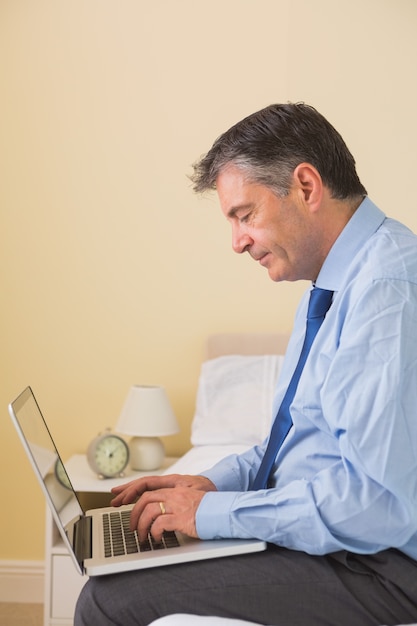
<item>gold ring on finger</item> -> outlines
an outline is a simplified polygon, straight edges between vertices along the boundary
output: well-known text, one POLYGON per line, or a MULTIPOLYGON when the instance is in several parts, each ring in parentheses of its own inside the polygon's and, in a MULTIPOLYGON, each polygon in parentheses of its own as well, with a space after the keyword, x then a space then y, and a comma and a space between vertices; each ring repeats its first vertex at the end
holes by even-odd
POLYGON ((162 515, 166 514, 166 510, 163 502, 159 502, 159 505, 161 512, 162 515))

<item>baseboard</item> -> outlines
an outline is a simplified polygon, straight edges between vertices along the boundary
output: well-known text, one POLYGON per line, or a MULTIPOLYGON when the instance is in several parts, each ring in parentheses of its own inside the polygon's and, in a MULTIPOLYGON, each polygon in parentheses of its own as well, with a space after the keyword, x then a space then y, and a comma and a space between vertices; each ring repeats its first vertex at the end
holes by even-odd
POLYGON ((43 603, 45 566, 43 561, 22 561, 0 560, 0 602, 37 603, 43 603))

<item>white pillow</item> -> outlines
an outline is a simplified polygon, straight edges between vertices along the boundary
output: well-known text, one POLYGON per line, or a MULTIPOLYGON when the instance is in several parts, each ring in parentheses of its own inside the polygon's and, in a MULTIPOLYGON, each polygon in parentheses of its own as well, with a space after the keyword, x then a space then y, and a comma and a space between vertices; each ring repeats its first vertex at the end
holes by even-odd
POLYGON ((209 360, 202 364, 196 400, 196 409, 192 427, 191 441, 193 445, 243 444, 249 446, 262 442, 269 432, 272 420, 272 403, 275 389, 283 359, 281 355, 246 356, 232 355, 209 360))

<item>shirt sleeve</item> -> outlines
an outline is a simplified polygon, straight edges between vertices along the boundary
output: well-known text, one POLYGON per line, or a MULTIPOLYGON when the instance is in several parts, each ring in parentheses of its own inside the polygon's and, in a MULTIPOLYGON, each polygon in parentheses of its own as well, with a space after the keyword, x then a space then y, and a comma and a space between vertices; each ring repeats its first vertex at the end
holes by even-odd
POLYGON ((260 446, 255 446, 247 450, 246 452, 239 455, 231 455, 221 460, 208 470, 201 473, 211 480, 219 491, 244 491, 248 490, 255 476, 261 461, 267 444, 267 440, 260 446))
MULTIPOLYGON (((309 470, 300 475, 293 469, 287 472, 285 455, 294 456, 305 447, 297 447, 297 435, 284 444, 282 467, 277 467, 277 488, 255 492, 247 490, 253 475, 251 463, 258 467, 262 448, 254 449, 242 457, 229 458, 205 474, 213 480, 220 492, 210 492, 205 495, 197 512, 196 522, 198 535, 204 539, 219 537, 256 537, 279 545, 313 554, 322 554, 344 549, 356 552, 369 553, 396 546, 417 559, 417 305, 417 285, 409 281, 386 279, 372 282, 360 296, 356 295, 356 303, 328 343, 333 345, 332 354, 319 355, 325 372, 315 393, 321 397, 317 407, 306 405, 305 412, 315 425, 309 470), (314 457, 320 454, 320 437, 331 440, 334 453, 316 463, 314 457)), ((300 457, 299 464, 305 466, 305 460, 300 457)), ((353 297, 346 291, 344 298, 353 297)), ((298 466, 293 460, 291 468, 298 466)))

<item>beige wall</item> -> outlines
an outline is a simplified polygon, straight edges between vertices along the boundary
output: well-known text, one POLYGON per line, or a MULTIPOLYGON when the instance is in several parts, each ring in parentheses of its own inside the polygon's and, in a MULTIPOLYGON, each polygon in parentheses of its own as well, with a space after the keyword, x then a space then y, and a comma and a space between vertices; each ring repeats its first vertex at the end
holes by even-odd
POLYGON ((42 559, 44 503, 7 415, 7 404, 27 383, 32 385, 64 455, 84 451, 89 441, 101 428, 113 425, 131 383, 160 383, 166 387, 182 426, 182 433, 165 441, 170 454, 180 454, 187 449, 199 366, 207 334, 220 331, 290 329, 295 307, 304 284, 272 284, 263 269, 231 252, 229 229, 218 209, 216 197, 195 198, 186 175, 192 162, 209 147, 216 135, 243 116, 274 101, 304 100, 317 106, 341 131, 357 159, 359 172, 372 198, 389 213, 417 230, 417 216, 414 189, 417 134, 416 114, 417 8, 416 0, 212 0, 208 3, 197 0, 126 0, 116 3, 111 0, 0 0, 0 247, 1 305, 0 466, 2 503, 16 504, 12 518, 1 516, 0 559, 42 559))

